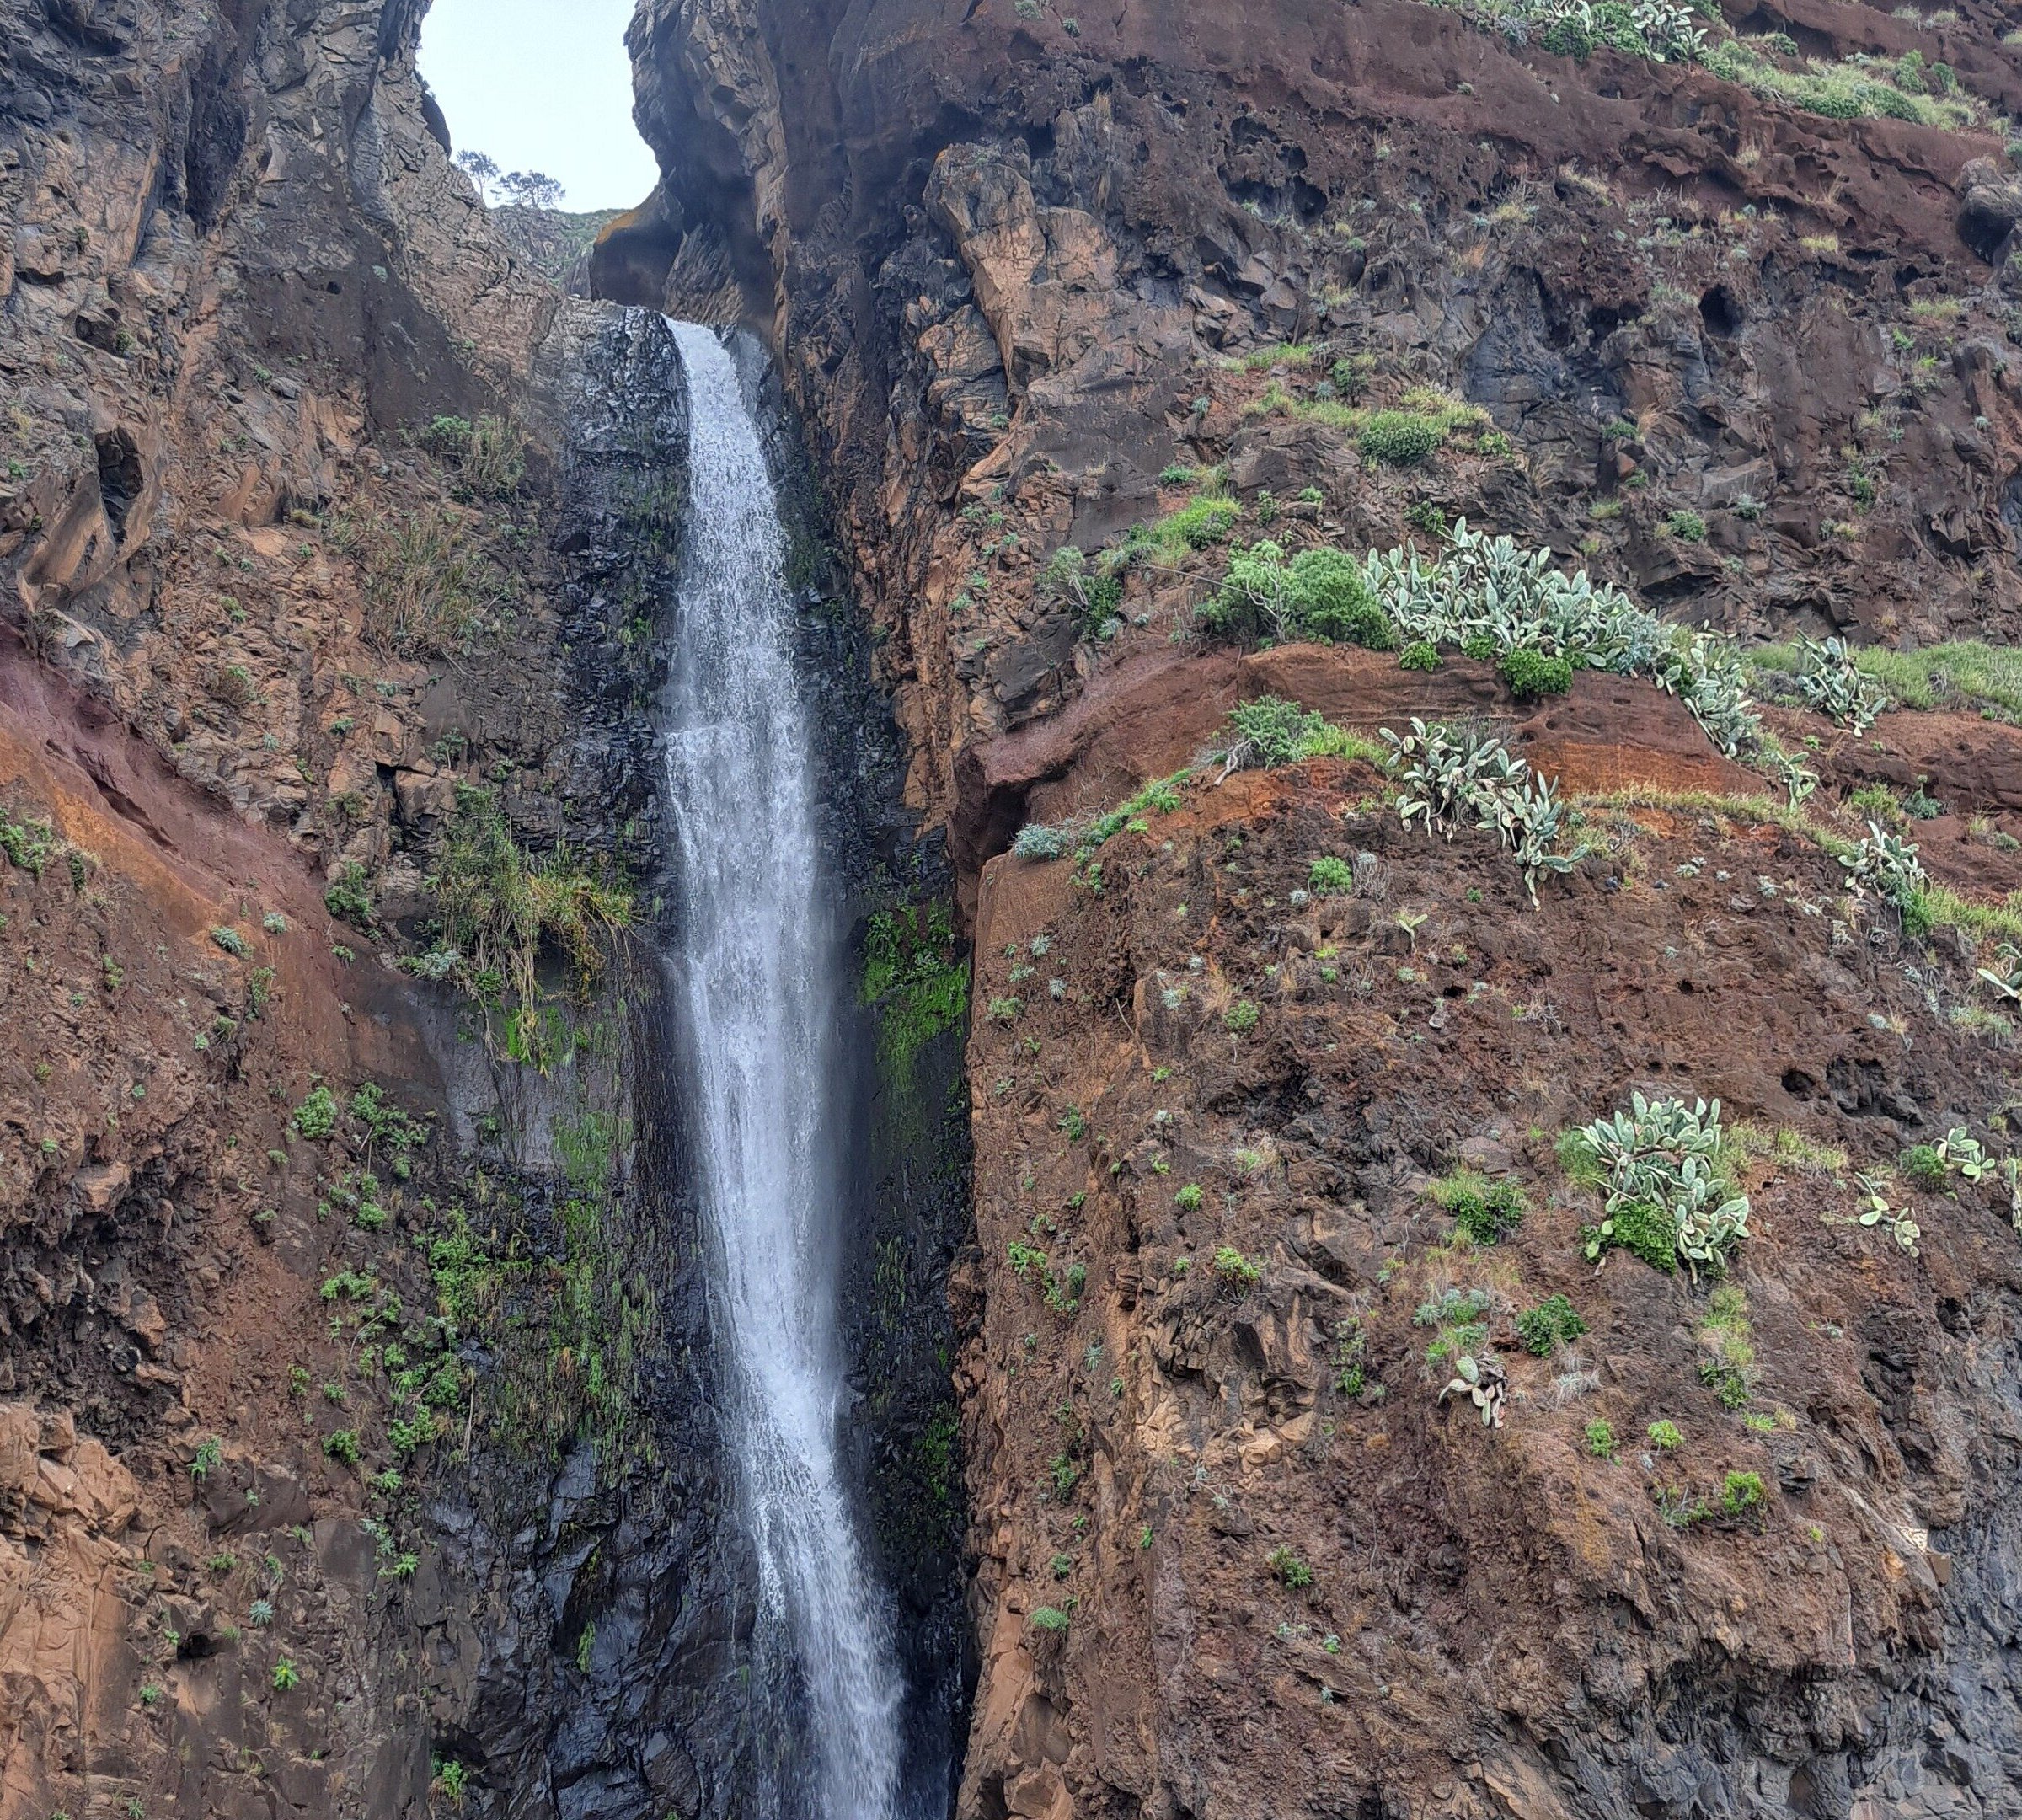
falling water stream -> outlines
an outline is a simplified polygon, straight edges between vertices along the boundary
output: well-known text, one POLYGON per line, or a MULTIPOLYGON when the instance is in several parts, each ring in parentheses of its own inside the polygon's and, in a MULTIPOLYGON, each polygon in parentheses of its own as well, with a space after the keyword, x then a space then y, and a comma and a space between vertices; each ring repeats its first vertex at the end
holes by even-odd
POLYGON ((681 934, 670 961, 692 1069, 700 1193, 711 1241, 727 1403, 725 1421, 757 1559, 759 1602, 752 1691, 763 1785, 755 1820, 891 1820, 896 1808, 902 1689, 880 1595, 871 1582, 838 1470, 837 1429, 844 1392, 835 1308, 836 1257, 843 1173, 830 1108, 842 956, 819 875, 810 729, 792 660, 793 608, 783 581, 784 538, 757 422, 730 353, 711 330, 676 324, 691 398, 691 503, 666 725, 667 776, 676 832, 681 934))

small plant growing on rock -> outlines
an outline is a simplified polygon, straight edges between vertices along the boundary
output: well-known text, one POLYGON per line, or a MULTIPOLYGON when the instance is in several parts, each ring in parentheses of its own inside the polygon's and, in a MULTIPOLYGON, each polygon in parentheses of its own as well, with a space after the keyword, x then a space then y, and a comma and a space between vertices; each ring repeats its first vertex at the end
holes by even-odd
POLYGON ((1913 1186, 1928 1191, 1940 1191, 1944 1186, 1947 1174, 1944 1159, 1935 1145, 1920 1144, 1903 1150, 1898 1159, 1898 1168, 1913 1186))
POLYGON ((370 891, 370 878, 364 867, 356 862, 345 862, 326 889, 324 900, 330 915, 361 928, 368 926, 374 918, 370 891))
POLYGON ((1848 889, 1857 899, 1872 895, 1895 907, 1902 914, 1906 934, 1920 934, 1928 930, 1930 918, 1925 895, 1928 881, 1915 845, 1870 822, 1868 836, 1839 859, 1846 871, 1848 889))
POLYGON ((1043 1633, 1053 1635, 1064 1635, 1069 1630, 1072 1620, 1068 1613, 1056 1608, 1041 1605, 1030 1614, 1030 1623, 1035 1629, 1043 1633))
POLYGON ((1678 1427, 1668 1420, 1660 1419, 1650 1423, 1646 1431, 1646 1436, 1652 1447, 1660 1452, 1672 1452, 1682 1445, 1683 1436, 1678 1427))
POLYGON ((1409 736, 1382 730, 1392 748, 1388 765, 1400 784, 1398 802, 1400 819, 1408 828, 1416 820, 1451 840, 1470 816, 1479 828, 1495 831, 1521 866, 1533 907, 1538 906, 1537 881, 1544 873, 1566 874, 1586 852, 1584 847, 1568 855, 1555 851, 1564 821, 1564 806, 1550 780, 1536 779, 1525 762, 1510 754, 1500 741, 1469 730, 1430 726, 1415 718, 1409 736))
POLYGON ((1424 462, 1445 445, 1450 431, 1440 417, 1400 410, 1384 410, 1372 414, 1357 439, 1362 453, 1369 458, 1393 466, 1410 466, 1424 462))
POLYGON ((2022 948, 2012 942, 2003 942, 1998 950, 1998 971, 1984 967, 1978 969, 1978 977, 1991 985, 2000 998, 2012 1003, 2022 1005, 2022 948))
POLYGON ((1695 511, 1682 509, 1672 512, 1666 522, 1666 529, 1671 536, 1681 541, 1698 543, 1705 542, 1706 527, 1703 517, 1695 511))
POLYGON ((1888 693, 1878 681, 1858 669, 1851 645, 1836 636, 1821 641, 1802 636, 1798 640, 1800 666, 1794 677, 1794 687, 1808 706, 1849 727, 1856 735, 1864 734, 1889 704, 1888 693))
POLYGON ((1243 1289, 1253 1288, 1260 1280, 1262 1269, 1233 1246, 1222 1245, 1217 1248, 1213 1261, 1213 1268, 1223 1282, 1243 1289))
POLYGON ((1465 1394, 1481 1415, 1484 1427, 1502 1427, 1506 1399, 1506 1375, 1500 1363, 1490 1357, 1479 1359, 1470 1353, 1463 1353, 1455 1359, 1456 1376, 1442 1389, 1438 1400, 1443 1403, 1448 1396, 1465 1394))
POLYGON ((246 939, 236 929, 227 926, 211 928, 209 933, 212 942, 223 951, 235 958, 243 958, 249 950, 246 939))
POLYGON ((1554 1294, 1518 1316, 1516 1323, 1519 1338, 1527 1352, 1538 1357, 1549 1357, 1560 1344, 1568 1343, 1590 1331, 1587 1325, 1564 1294, 1554 1294))
POLYGON ((1232 1034, 1241 1036, 1254 1030, 1257 1027, 1260 1016, 1260 1009, 1254 1001, 1245 998, 1238 1001, 1224 1014, 1223 1021, 1225 1026, 1232 1034))
POLYGON ((1730 1471, 1725 1477, 1720 1508, 1729 1518, 1738 1519, 1752 1512, 1759 1512, 1766 1502, 1767 1492, 1764 1481, 1759 1474, 1751 1471, 1730 1471))
POLYGON ((301 1678, 299 1671, 292 1660, 284 1657, 275 1665, 271 1677, 272 1685, 276 1691, 286 1692, 292 1690, 299 1685, 301 1678))
POLYGON ((1182 1212, 1192 1212, 1199 1211, 1202 1205, 1204 1197, 1201 1187, 1196 1184, 1187 1184, 1180 1188, 1174 1196, 1174 1205, 1182 1212))
POLYGON ((1071 837, 1067 829, 1040 824, 1030 824, 1019 831, 1013 843, 1013 854, 1019 859, 1029 861, 1050 861, 1067 857, 1073 849, 1071 837))
POLYGON ((199 1444, 190 1463, 189 1469, 191 1479, 201 1484, 207 1480, 211 1473, 217 1469, 222 1460, 222 1444, 217 1437, 210 1437, 199 1444))
POLYGON ((1436 645, 1424 640, 1417 640, 1405 645, 1399 657, 1400 668, 1415 672, 1431 672, 1442 667, 1442 660, 1436 645))
POLYGON ((314 1087, 294 1111, 291 1122, 299 1135, 313 1141, 319 1141, 329 1138, 334 1132, 338 1114, 338 1104, 334 1095, 327 1085, 320 1084, 314 1087))
POLYGON ((1270 1572, 1285 1586, 1296 1590, 1310 1587, 1314 1578, 1312 1571, 1289 1546, 1281 1544, 1272 1550, 1267 1556, 1265 1564, 1270 1572))
POLYGON ((1713 1391, 1722 1408, 1731 1412, 1745 1408, 1752 1394, 1749 1373, 1756 1361, 1745 1295, 1736 1287, 1725 1284, 1713 1293, 1700 1330, 1701 1340, 1714 1346, 1718 1357, 1700 1362, 1699 1374, 1702 1383, 1713 1391))
POLYGON ((1309 871, 1309 886, 1313 894, 1324 897, 1351 895, 1354 888, 1354 873, 1351 863, 1332 855, 1314 860, 1309 871))
POLYGON ((1462 1231, 1477 1245, 1493 1245, 1520 1225, 1528 1208, 1522 1188, 1515 1182, 1500 1180, 1478 1192, 1471 1186, 1449 1192, 1443 1202, 1462 1231))
POLYGON ((339 1430, 326 1437, 323 1443, 323 1451, 329 1459, 345 1465, 355 1465, 361 1454, 359 1437, 356 1430, 339 1430))
POLYGON ((1618 1443, 1611 1425, 1604 1420, 1596 1419, 1586 1423, 1584 1432, 1588 1452, 1595 1457, 1614 1462, 1618 1459, 1618 1443))

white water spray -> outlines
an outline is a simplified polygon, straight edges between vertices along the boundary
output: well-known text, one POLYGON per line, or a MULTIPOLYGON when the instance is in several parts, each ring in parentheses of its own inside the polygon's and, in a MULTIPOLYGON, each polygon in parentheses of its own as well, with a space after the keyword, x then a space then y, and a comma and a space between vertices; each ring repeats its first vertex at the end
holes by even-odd
POLYGON ((757 426, 729 353, 709 329, 676 324, 690 392, 692 492, 667 725, 667 771, 678 850, 682 933, 675 970, 693 1068, 701 1196, 712 1241, 729 1406, 725 1416, 758 1560, 761 1603, 753 1689, 768 1786, 757 1820, 892 1820, 898 1770, 901 1680, 838 1477, 836 1436, 843 1381, 835 1334, 834 1247, 842 1176, 826 1121, 839 955, 819 887, 809 731, 791 660, 792 608, 782 580, 783 536, 757 426))

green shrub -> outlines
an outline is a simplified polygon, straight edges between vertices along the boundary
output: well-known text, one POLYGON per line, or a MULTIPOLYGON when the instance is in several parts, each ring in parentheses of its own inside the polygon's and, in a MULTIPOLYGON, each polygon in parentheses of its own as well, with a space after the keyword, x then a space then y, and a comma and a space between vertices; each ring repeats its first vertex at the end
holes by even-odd
POLYGON ((361 1453, 359 1437, 355 1430, 338 1430, 326 1437, 323 1443, 323 1451, 327 1457, 342 1464, 351 1465, 357 1464, 361 1453))
POLYGON ((1349 862, 1332 855, 1322 857, 1313 863, 1309 874, 1309 888, 1317 895, 1323 897, 1346 896, 1352 892, 1354 886, 1353 868, 1349 862))
POLYGON ((1393 650, 1397 640, 1390 620, 1369 589, 1360 563, 1340 550, 1324 548, 1303 551, 1291 561, 1286 596, 1289 634, 1323 641, 1356 644, 1375 650, 1393 650))
POLYGON ((1683 1437, 1678 1427, 1668 1420, 1660 1419, 1650 1424, 1645 1434, 1652 1446, 1661 1452, 1674 1451, 1682 1445, 1683 1437))
POLYGON ((314 1142, 330 1137, 335 1127, 338 1114, 338 1103, 329 1086, 319 1084, 312 1089, 292 1115, 292 1124, 299 1135, 314 1142))
POLYGON ((1226 1245, 1218 1247, 1214 1256, 1213 1268, 1224 1281, 1244 1288, 1254 1287, 1260 1280, 1261 1268, 1233 1247, 1226 1245))
POLYGON ((1527 1211, 1527 1202, 1520 1185, 1502 1180, 1479 1192, 1468 1188, 1451 1194, 1445 1201, 1446 1209, 1474 1243, 1490 1246, 1519 1226, 1527 1211))
POLYGON ((1526 1350, 1538 1357, 1549 1357, 1561 1342, 1568 1342, 1587 1333, 1590 1329, 1565 1296, 1556 1293, 1518 1316, 1516 1323, 1519 1337, 1526 1350))
POLYGON ((1287 1546, 1281 1544, 1271 1550, 1266 1558, 1266 1566, 1270 1573, 1288 1588, 1303 1589, 1312 1585, 1313 1577, 1311 1569, 1287 1546))
POLYGON ((1706 536, 1706 527, 1703 517, 1694 510, 1681 509, 1670 514, 1666 522, 1666 529, 1671 536, 1682 541, 1703 543, 1706 536))
POLYGON ((1030 1621, 1035 1629, 1047 1634, 1065 1634, 1069 1629, 1072 1622, 1070 1615, 1065 1611, 1049 1606, 1039 1606, 1031 1614, 1030 1621))
POLYGON ((1400 667, 1415 672, 1431 672, 1442 666, 1442 660, 1436 645, 1420 640, 1405 645, 1399 658, 1400 667))
POLYGON ((1766 1501, 1766 1486, 1760 1475, 1752 1471, 1730 1471, 1725 1475, 1721 1501, 1722 1512, 1730 1518, 1738 1518, 1749 1512, 1759 1509, 1766 1501))
POLYGON ((1204 1197, 1201 1187, 1198 1184, 1188 1184, 1180 1189, 1174 1198, 1175 1206, 1180 1212, 1190 1212, 1199 1211, 1203 1203, 1204 1197))
POLYGON ((45 820, 16 824, 0 817, 0 848, 10 863, 39 879, 51 852, 60 845, 51 823, 45 820))
POLYGON ((1668 1210, 1652 1201, 1624 1202, 1596 1228, 1582 1228, 1589 1257, 1597 1259, 1603 1250, 1617 1245, 1666 1273, 1675 1273, 1677 1267, 1677 1228, 1668 1210))
POLYGON ((1563 656, 1549 656, 1528 647, 1517 647, 1505 653, 1499 666, 1500 673, 1519 700, 1567 693, 1570 688, 1573 673, 1570 661, 1563 656))
POLYGON ((1068 609, 1082 637, 1105 636, 1121 611, 1123 589, 1123 576, 1106 562, 1092 566, 1083 551, 1073 546, 1064 546, 1053 554, 1040 578, 1041 591, 1068 609))
POLYGON ((1403 410, 1383 410, 1372 415, 1358 438, 1360 449, 1367 458, 1393 466, 1410 466, 1425 461, 1444 445, 1450 431, 1437 417, 1403 410))
POLYGON ((285 1692, 292 1690, 298 1685, 301 1678, 299 1671, 292 1661, 284 1657, 275 1664, 271 1675, 272 1685, 276 1691, 285 1692))
POLYGON ((1157 540, 1169 549, 1183 549, 1198 551, 1226 543, 1240 519, 1240 507, 1230 499, 1209 497, 1197 500, 1161 521, 1154 533, 1157 540))
POLYGON ((551 1041, 539 1007, 535 974, 542 949, 559 950, 585 986, 602 974, 608 947, 636 918, 635 898, 630 889, 602 870, 580 864, 560 848, 538 863, 517 844, 493 790, 462 785, 437 870, 431 881, 439 905, 442 945, 453 953, 452 976, 487 1012, 486 1040, 490 1041, 489 1013, 503 1014, 506 1055, 539 1068, 548 1064, 551 1041))
POLYGON ((1596 1457, 1613 1460, 1617 1458, 1618 1446, 1612 1426, 1604 1420, 1596 1419, 1586 1423, 1584 1433, 1589 1453, 1596 1457))
POLYGON ((361 928, 369 927, 373 918, 373 907, 370 894, 370 878, 365 868, 356 862, 345 862, 324 893, 325 907, 333 917, 361 928))
POLYGON ((332 543, 354 561, 364 601, 364 637, 375 650, 432 655, 447 654, 464 644, 503 596, 499 577, 479 543, 473 519, 444 510, 394 517, 370 511, 360 518, 343 517, 332 526, 332 543))
POLYGON ((1233 1034, 1243 1035, 1254 1030, 1260 1021, 1260 1013, 1258 1006, 1252 1001, 1246 998, 1238 1001, 1224 1014, 1223 1021, 1226 1028, 1233 1034))
POLYGON ((1722 1408, 1730 1412, 1743 1409, 1750 1400, 1751 1394, 1746 1370, 1729 1361, 1702 1361, 1698 1370, 1702 1384, 1713 1391, 1722 1408))
POLYGON ((1935 1191, 1944 1189, 1947 1177, 1945 1159, 1937 1147, 1928 1144, 1921 1144, 1905 1149, 1899 1157, 1898 1166, 1903 1175, 1916 1187, 1928 1191, 1935 1191))

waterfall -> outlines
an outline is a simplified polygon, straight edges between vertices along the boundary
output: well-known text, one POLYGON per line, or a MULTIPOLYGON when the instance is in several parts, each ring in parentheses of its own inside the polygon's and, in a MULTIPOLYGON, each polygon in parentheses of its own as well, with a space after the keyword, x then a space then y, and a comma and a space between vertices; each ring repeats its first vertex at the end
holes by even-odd
POLYGON ((681 934, 669 961, 691 1068, 700 1194, 709 1237, 728 1407, 724 1413, 758 1565, 757 1655, 751 1684, 765 1787, 753 1820, 892 1820, 898 1774, 901 1681, 839 1476, 837 1430, 844 1385, 836 1330, 837 1230, 844 1181, 830 1108, 842 955, 819 877, 810 731, 791 656, 792 608, 783 580, 784 538, 757 422, 729 352, 708 329, 674 324, 690 388, 692 490, 666 724, 667 775, 676 837, 681 934))

